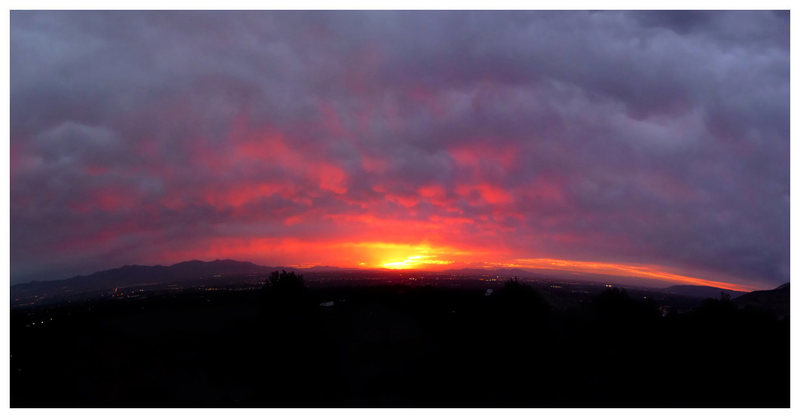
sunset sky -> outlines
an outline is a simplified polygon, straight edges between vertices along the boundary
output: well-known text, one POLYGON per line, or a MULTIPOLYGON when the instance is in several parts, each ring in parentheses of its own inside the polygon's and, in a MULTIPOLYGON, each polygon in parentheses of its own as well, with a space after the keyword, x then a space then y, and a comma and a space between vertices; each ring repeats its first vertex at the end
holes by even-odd
POLYGON ((268 265, 444 269, 467 267, 518 267, 643 278, 657 284, 710 284, 745 290, 771 288, 789 280, 789 13, 783 12, 11 12, 11 283, 64 278, 127 264, 170 264, 191 259, 233 258, 268 265))

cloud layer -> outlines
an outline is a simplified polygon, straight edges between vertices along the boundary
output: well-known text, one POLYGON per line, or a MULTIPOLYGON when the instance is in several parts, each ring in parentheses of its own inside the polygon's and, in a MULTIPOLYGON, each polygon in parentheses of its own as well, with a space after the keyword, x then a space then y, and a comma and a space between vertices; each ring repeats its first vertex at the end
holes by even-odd
POLYGON ((653 266, 674 273, 766 288, 789 280, 789 14, 774 12, 75 12, 13 12, 11 16, 11 280, 56 279, 122 264, 174 262, 189 258, 240 258, 267 264, 373 266, 417 257, 434 265, 511 264, 526 259, 551 259, 653 266))

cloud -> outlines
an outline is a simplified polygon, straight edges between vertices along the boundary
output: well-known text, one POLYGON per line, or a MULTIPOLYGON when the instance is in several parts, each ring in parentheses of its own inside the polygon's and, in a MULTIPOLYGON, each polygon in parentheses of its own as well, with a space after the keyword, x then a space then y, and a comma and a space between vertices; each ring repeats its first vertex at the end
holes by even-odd
MULTIPOLYGON (((12 280, 53 279, 121 264, 180 261, 178 257, 219 253, 275 264, 359 264, 359 246, 336 246, 342 242, 390 242, 398 245, 469 249, 482 262, 540 258, 664 266, 675 273, 766 287, 788 281, 789 256, 789 30, 788 13, 768 12, 91 12, 14 11, 11 16, 11 194, 12 280), (279 249, 286 240, 320 249, 313 256, 279 249)), ((467 261, 464 255, 441 259, 467 261)))

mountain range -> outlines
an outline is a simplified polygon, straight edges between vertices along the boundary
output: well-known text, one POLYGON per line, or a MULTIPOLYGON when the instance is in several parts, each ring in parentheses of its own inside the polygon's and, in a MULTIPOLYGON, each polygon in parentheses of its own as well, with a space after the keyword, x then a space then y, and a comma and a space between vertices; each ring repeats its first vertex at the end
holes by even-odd
POLYGON ((77 293, 135 286, 143 286, 156 284, 177 283, 206 278, 210 278, 216 275, 233 275, 266 274, 282 267, 270 267, 258 265, 253 263, 231 260, 217 260, 208 262, 197 260, 192 260, 168 266, 156 265, 157 266, 128 265, 117 268, 97 272, 87 275, 81 275, 66 279, 50 281, 35 281, 11 286, 12 297, 24 297, 37 294, 72 293, 77 293))
MULTIPOLYGON (((344 270, 336 267, 320 266, 305 268, 273 267, 246 262, 226 259, 210 261, 191 260, 167 266, 159 265, 152 266, 136 265, 129 265, 61 280, 47 281, 35 281, 11 286, 12 298, 20 299, 46 295, 55 296, 75 295, 81 293, 110 291, 116 288, 122 289, 137 286, 198 283, 212 280, 224 281, 226 276, 262 276, 276 270, 282 270, 313 273, 317 272, 344 270)), ((775 289, 748 293, 706 286, 676 285, 659 290, 664 293, 700 299, 711 298, 719 298, 726 293, 740 306, 766 307, 779 312, 788 312, 789 300, 789 287, 788 283, 775 289)), ((531 277, 532 272, 519 269, 506 268, 498 270, 491 270, 491 274, 510 276, 531 277)), ((449 273, 483 275, 489 270, 464 268, 449 273)))

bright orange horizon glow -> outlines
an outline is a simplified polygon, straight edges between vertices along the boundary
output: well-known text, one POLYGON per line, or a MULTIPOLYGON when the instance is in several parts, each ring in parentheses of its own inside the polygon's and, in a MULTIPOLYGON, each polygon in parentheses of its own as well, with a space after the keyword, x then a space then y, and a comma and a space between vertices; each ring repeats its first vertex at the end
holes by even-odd
POLYGON ((549 258, 521 258, 508 262, 477 261, 499 256, 486 252, 458 251, 452 248, 432 247, 428 245, 417 246, 398 244, 376 243, 363 243, 355 245, 366 253, 372 253, 372 259, 381 259, 380 254, 390 254, 389 260, 371 264, 363 263, 358 267, 384 268, 396 270, 406 269, 429 270, 439 270, 443 268, 454 268, 459 266, 506 267, 529 269, 554 270, 568 272, 595 274, 622 277, 632 277, 644 279, 653 279, 691 285, 716 287, 736 291, 749 292, 757 288, 669 272, 667 268, 662 266, 583 261, 549 258))
POLYGON ((556 270, 616 276, 625 276, 655 279, 701 286, 711 286, 730 290, 748 292, 756 289, 753 287, 745 286, 724 282, 710 280, 662 271, 660 266, 652 266, 630 265, 614 263, 576 261, 546 258, 539 258, 535 259, 519 259, 517 264, 513 267, 556 270))
POLYGON ((676 271, 670 267, 658 265, 642 265, 594 261, 584 261, 555 258, 517 258, 502 249, 460 248, 427 243, 407 244, 375 241, 355 242, 341 242, 325 241, 309 242, 293 239, 265 239, 219 239, 213 246, 202 248, 188 248, 181 251, 164 253, 164 262, 179 261, 198 257, 208 259, 224 258, 243 259, 269 265, 277 262, 283 265, 301 268, 313 266, 336 266, 344 268, 406 270, 412 269, 430 271, 458 268, 516 268, 536 270, 546 270, 643 279, 649 279, 680 284, 711 286, 730 290, 746 292, 759 289, 755 286, 747 286, 724 281, 707 279, 676 271), (264 254, 269 254, 274 259, 265 259, 264 254))

